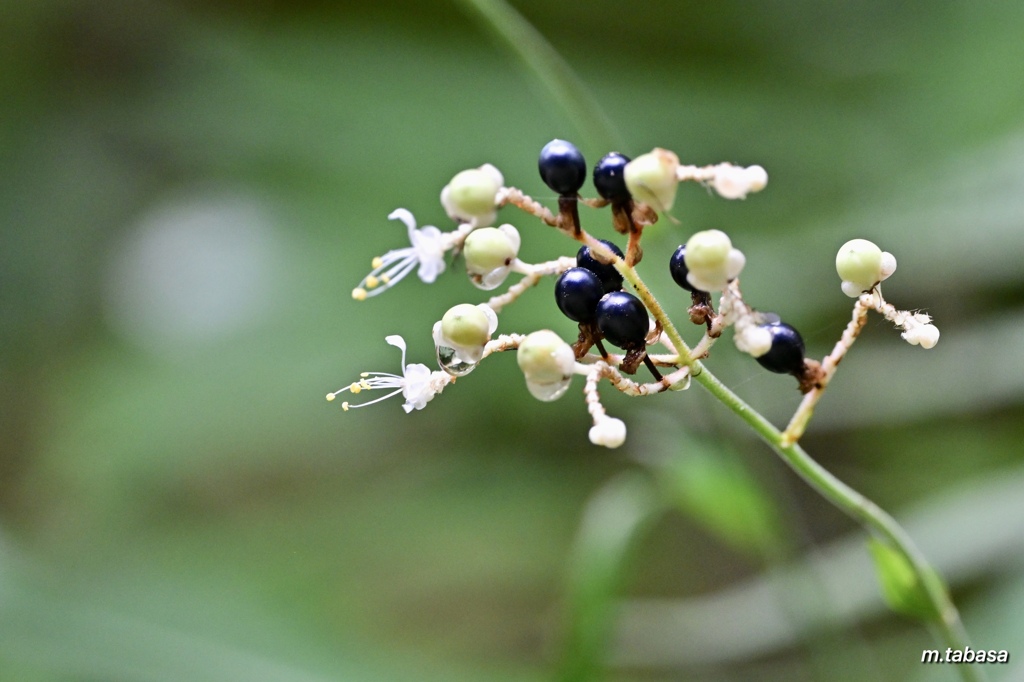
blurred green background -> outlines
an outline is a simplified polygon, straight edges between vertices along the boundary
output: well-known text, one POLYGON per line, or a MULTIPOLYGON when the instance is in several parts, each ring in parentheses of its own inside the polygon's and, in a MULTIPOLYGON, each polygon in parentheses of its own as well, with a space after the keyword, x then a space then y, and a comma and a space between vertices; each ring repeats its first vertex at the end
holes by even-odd
MULTIPOLYGON (((553 136, 576 140, 591 164, 606 152, 459 3, 199 2, 24 0, 0 9, 0 500, 0 680, 35 682, 582 679, 603 674, 612 680, 945 680, 953 671, 917 663, 931 640, 924 628, 884 610, 859 529, 811 492, 702 389, 635 401, 603 389, 609 411, 629 424, 627 445, 612 452, 588 444, 589 419, 578 389, 552 405, 530 399, 512 357, 492 358, 421 411, 406 416, 397 400, 346 414, 322 397, 367 370, 398 371, 398 351, 382 343, 388 333, 406 337, 412 362, 431 362, 430 326, 452 304, 486 300, 454 266, 432 287, 410 278, 379 298, 356 304, 349 295, 375 256, 405 243, 404 230, 385 216, 405 206, 424 224, 447 225, 437 194, 455 172, 491 161, 512 184, 553 206, 536 172, 536 152, 553 136)), ((688 163, 761 163, 772 178, 765 193, 730 203, 696 186, 682 186, 673 215, 647 234, 641 273, 678 320, 688 305, 665 266, 672 249, 696 229, 724 228, 747 254, 746 299, 799 327, 815 357, 828 353, 850 315, 833 268, 835 249, 850 237, 870 237, 900 260, 885 292, 898 307, 928 309, 944 334, 934 351, 912 348, 876 316, 836 376, 804 443, 833 472, 896 514, 948 578, 977 647, 1011 650, 1011 664, 988 670, 994 680, 1024 675, 1024 400, 1024 4, 959 2, 555 3, 528 0, 514 3, 575 68, 616 127, 627 155, 666 146, 688 163)), ((723 342, 709 367, 779 425, 800 400, 789 378, 768 374, 723 342)), ((500 331, 575 330, 552 304, 547 281, 502 315, 500 331)), ((546 260, 575 250, 553 231, 507 208, 500 216, 522 230, 525 260, 546 260)), ((610 238, 606 214, 583 210, 585 228, 610 238)))

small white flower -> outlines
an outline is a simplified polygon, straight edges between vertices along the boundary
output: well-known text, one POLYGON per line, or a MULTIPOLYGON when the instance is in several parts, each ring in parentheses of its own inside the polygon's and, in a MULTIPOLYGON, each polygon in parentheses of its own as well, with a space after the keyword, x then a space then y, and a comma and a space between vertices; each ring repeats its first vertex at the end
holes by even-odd
POLYGON ((392 335, 385 338, 387 343, 401 349, 403 372, 401 376, 395 374, 382 372, 363 372, 359 381, 326 396, 328 401, 332 401, 341 393, 347 391, 356 394, 364 390, 385 389, 395 389, 391 392, 369 402, 353 405, 346 401, 342 403, 343 410, 347 411, 351 408, 368 406, 382 401, 401 393, 405 399, 403 408, 407 414, 414 409, 420 410, 452 380, 451 376, 444 372, 437 371, 433 372, 423 364, 405 364, 406 354, 406 344, 402 336, 392 335))
POLYGON ((408 210, 399 208, 389 214, 388 219, 399 220, 406 225, 411 246, 389 251, 383 256, 374 258, 372 262, 373 269, 352 292, 352 297, 357 300, 363 300, 381 293, 398 283, 418 266, 417 276, 425 283, 432 283, 446 268, 444 254, 451 246, 444 233, 434 226, 426 226, 417 230, 415 218, 408 210))

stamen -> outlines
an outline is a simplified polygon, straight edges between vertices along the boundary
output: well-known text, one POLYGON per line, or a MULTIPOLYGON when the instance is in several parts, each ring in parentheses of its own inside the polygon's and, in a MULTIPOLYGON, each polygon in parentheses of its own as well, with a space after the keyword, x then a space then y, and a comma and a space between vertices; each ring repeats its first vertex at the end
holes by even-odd
POLYGON ((371 274, 366 277, 366 287, 369 289, 373 289, 377 287, 379 283, 379 281, 377 277, 371 274))
POLYGON ((352 290, 352 298, 357 301, 363 301, 367 299, 368 294, 366 290, 361 287, 358 287, 352 290))
POLYGON ((371 267, 375 270, 382 267, 384 263, 383 259, 379 256, 377 256, 372 259, 371 263, 371 267))
POLYGON ((330 402, 331 401, 335 400, 336 396, 336 394, 334 393, 330 393, 326 395, 326 400, 330 402))

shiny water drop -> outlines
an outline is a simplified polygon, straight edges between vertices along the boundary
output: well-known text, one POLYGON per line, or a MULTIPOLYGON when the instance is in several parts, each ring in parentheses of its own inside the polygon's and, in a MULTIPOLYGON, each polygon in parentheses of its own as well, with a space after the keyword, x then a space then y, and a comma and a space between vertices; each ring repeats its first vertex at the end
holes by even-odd
POLYGON ((670 386, 669 389, 673 391, 678 391, 687 390, 690 386, 691 377, 688 373, 682 380, 678 381, 670 386))
POLYGON ((437 346, 437 360, 439 367, 450 375, 458 377, 467 375, 476 368, 477 363, 467 363, 458 358, 454 349, 444 346, 437 346))
POLYGON ((534 397, 542 401, 548 402, 556 400, 565 394, 571 382, 571 375, 570 377, 551 383, 538 383, 527 380, 527 388, 534 397))

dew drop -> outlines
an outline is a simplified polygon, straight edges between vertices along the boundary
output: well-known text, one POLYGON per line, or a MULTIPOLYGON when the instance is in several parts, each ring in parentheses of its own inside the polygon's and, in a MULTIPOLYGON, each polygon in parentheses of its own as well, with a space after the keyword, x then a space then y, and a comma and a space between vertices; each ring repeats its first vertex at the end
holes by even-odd
POLYGON ((571 382, 571 376, 562 380, 550 383, 537 383, 526 380, 527 388, 534 397, 545 402, 550 402, 556 400, 565 394, 571 382))
POLYGON ((450 375, 458 377, 467 375, 476 368, 477 363, 467 363, 457 358, 455 350, 449 347, 443 346, 437 346, 437 360, 439 367, 450 375))
POLYGON ((690 386, 691 378, 688 373, 682 380, 676 382, 669 387, 671 391, 680 391, 687 390, 690 386))

